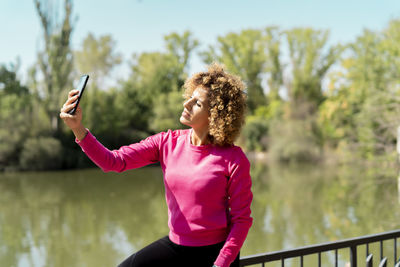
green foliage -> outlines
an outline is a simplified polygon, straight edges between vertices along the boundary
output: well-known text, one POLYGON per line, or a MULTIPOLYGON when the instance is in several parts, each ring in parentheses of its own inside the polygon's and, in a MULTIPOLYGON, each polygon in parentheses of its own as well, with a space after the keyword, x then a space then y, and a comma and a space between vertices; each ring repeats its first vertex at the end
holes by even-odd
POLYGON ((186 31, 181 35, 174 32, 164 37, 168 54, 171 58, 171 60, 175 61, 175 65, 182 71, 176 74, 178 77, 186 74, 183 72, 187 71, 189 60, 192 53, 199 45, 199 41, 193 38, 191 31, 186 31))
POLYGON ((9 94, 1 97, 0 100, 0 136, 1 140, 0 147, 0 159, 1 165, 6 165, 15 161, 15 155, 18 151, 21 145, 21 143, 29 132, 29 115, 30 109, 27 105, 27 98, 25 97, 22 98, 17 95, 13 94, 9 94))
POLYGON ((321 146, 318 142, 316 136, 316 128, 315 121, 310 118, 306 120, 300 120, 290 119, 282 121, 279 120, 273 121, 270 128, 269 135, 271 139, 269 152, 269 156, 272 161, 285 162, 317 162, 321 160, 322 153, 321 146))
MULTIPOLYGON (((248 116, 241 137, 246 149, 250 151, 267 151, 272 159, 279 161, 319 161, 326 150, 353 158, 394 160, 396 140, 396 128, 400 123, 398 116, 400 109, 400 20, 393 20, 381 31, 366 30, 352 42, 346 45, 329 45, 328 32, 307 28, 296 28, 284 31, 276 27, 261 29, 248 29, 218 37, 215 45, 199 53, 206 64, 216 61, 224 64, 229 71, 241 77, 247 86, 248 116), (284 62, 283 51, 288 51, 288 59, 284 62), (322 82, 328 83, 327 90, 323 90, 322 82)), ((155 132, 185 127, 178 122, 182 111, 182 87, 188 76, 190 58, 199 46, 199 41, 188 31, 166 35, 164 50, 132 55, 129 78, 120 81, 110 88, 104 80, 111 77, 113 69, 122 62, 122 57, 116 50, 116 43, 111 35, 95 36, 89 33, 78 50, 71 51, 70 40, 73 29, 72 0, 64 0, 60 18, 52 7, 50 1, 34 0, 43 31, 42 46, 38 54, 38 63, 29 69, 27 83, 23 86, 17 77, 17 67, 0 66, 0 163, 0 169, 19 165, 27 169, 34 168, 35 163, 40 168, 84 166, 79 148, 72 141, 71 131, 59 125, 59 110, 72 86, 71 77, 77 77, 76 73, 89 73, 92 78, 81 104, 85 126, 92 130, 105 145, 113 148, 131 142, 138 141, 155 132), (40 161, 41 154, 45 158, 58 157, 48 166, 40 161), (62 156, 55 156, 46 146, 55 146, 62 156)))
POLYGON ((15 66, 11 66, 10 71, 6 66, 2 65, 0 67, 0 95, 14 94, 15 95, 23 95, 28 93, 29 91, 27 87, 20 84, 20 82, 17 78, 17 73, 16 73, 18 68, 15 66))
POLYGON ((264 105, 259 107, 255 110, 255 116, 264 118, 265 120, 270 121, 276 118, 280 118, 283 114, 283 102, 280 100, 271 100, 268 105, 264 105))
POLYGON ((116 43, 110 35, 104 35, 97 38, 90 32, 83 41, 81 46, 81 50, 78 50, 74 52, 76 68, 82 74, 90 74, 91 78, 91 84, 98 86, 102 86, 104 80, 116 66, 120 64, 122 60, 122 56, 118 53, 114 51, 116 43))
POLYGON ((204 51, 200 54, 203 58, 204 62, 209 63, 216 61, 223 63, 229 71, 241 77, 246 84, 248 95, 248 104, 250 113, 254 112, 258 106, 267 104, 267 100, 271 101, 280 99, 279 90, 283 83, 283 66, 280 58, 281 54, 281 31, 276 27, 269 27, 264 30, 253 30, 255 29, 244 30, 239 33, 230 33, 225 36, 218 37, 218 42, 216 46, 210 46, 208 51, 204 51), (267 83, 267 88, 262 84, 265 79, 267 83), (265 90, 269 92, 265 96, 265 90))
POLYGON ((86 93, 85 98, 82 102, 82 108, 84 112, 83 124, 90 129, 95 129, 98 136, 104 138, 108 141, 116 143, 118 138, 128 125, 124 120, 120 118, 124 111, 124 107, 118 101, 118 91, 111 89, 107 91, 100 90, 93 85, 86 93))
POLYGON ((183 94, 182 87, 187 77, 187 69, 190 56, 198 45, 198 41, 192 37, 191 32, 185 32, 181 35, 173 33, 165 37, 167 53, 161 53, 157 52, 151 53, 143 53, 139 56, 135 55, 132 65, 132 73, 131 77, 124 85, 123 90, 123 94, 127 95, 123 101, 126 103, 123 106, 133 108, 130 112, 136 114, 139 118, 133 120, 137 122, 141 121, 148 126, 147 130, 156 131, 180 128, 179 118, 182 111, 183 94))
POLYGON ((245 124, 242 131, 242 137, 246 150, 251 151, 265 151, 269 150, 269 131, 270 125, 273 120, 281 117, 283 112, 283 108, 282 101, 278 100, 273 100, 267 105, 260 106, 255 110, 254 115, 249 115, 246 120, 245 124))
POLYGON ((184 82, 181 71, 182 69, 175 65, 175 60, 168 54, 157 52, 151 53, 143 53, 139 55, 134 55, 133 61, 131 64, 131 69, 132 73, 128 82, 132 84, 132 87, 138 88, 149 100, 156 95, 163 93, 167 93, 171 91, 176 91, 180 89, 184 82))
POLYGON ((38 53, 38 67, 43 77, 43 80, 39 87, 41 100, 44 107, 51 120, 51 129, 53 133, 58 133, 59 129, 58 116, 60 108, 64 102, 66 93, 71 87, 71 75, 73 66, 72 61, 72 52, 70 46, 70 40, 73 29, 72 22, 72 0, 64 0, 64 18, 58 22, 59 17, 56 15, 58 11, 53 9, 51 1, 44 1, 34 0, 36 9, 39 16, 43 32, 43 50, 38 53))
POLYGON ((268 147, 268 141, 267 143, 268 133, 268 121, 261 117, 255 116, 249 116, 246 121, 246 123, 242 131, 242 137, 244 139, 246 150, 251 151, 266 151, 268 147))
POLYGON ((26 139, 23 146, 20 158, 20 165, 22 169, 29 170, 39 170, 60 169, 62 161, 62 147, 60 141, 54 138, 50 137, 34 137, 26 139))
POLYGON ((279 40, 277 37, 277 29, 269 28, 265 32, 258 30, 244 30, 239 33, 230 33, 225 36, 218 37, 218 42, 216 47, 209 46, 208 51, 201 53, 204 61, 209 64, 214 61, 220 62, 226 65, 227 69, 233 73, 240 76, 246 84, 248 97, 248 105, 250 113, 254 112, 257 107, 266 103, 266 98, 262 84, 262 80, 265 70, 270 71, 269 83, 271 91, 277 96, 277 91, 282 81, 282 73, 281 64, 279 60, 279 40))
MULTIPOLYGON (((293 104, 292 110, 294 113, 298 102, 302 103, 306 102, 314 104, 316 109, 323 100, 324 100, 321 83, 328 70, 337 59, 340 54, 342 49, 341 46, 332 46, 327 49, 328 32, 315 30, 308 28, 295 28, 295 29, 287 31, 285 33, 289 48, 292 78, 288 87, 288 92, 293 104)), ((309 111, 312 113, 315 112, 315 109, 309 111)))
POLYGON ((0 149, 0 170, 7 167, 18 165, 18 155, 21 149, 23 140, 29 135, 31 128, 31 120, 32 104, 26 87, 21 84, 17 77, 15 69, 4 66, 0 66, 0 149))
POLYGON ((347 56, 341 59, 342 69, 332 74, 330 88, 327 94, 328 99, 320 108, 320 116, 319 121, 324 137, 331 146, 338 149, 339 153, 350 150, 359 157, 372 160, 380 155, 386 155, 388 160, 393 161, 396 142, 396 128, 400 123, 398 116, 400 109, 399 86, 399 66, 400 56, 399 49, 400 39, 399 20, 393 20, 386 29, 381 32, 374 32, 367 30, 353 43, 348 46, 347 56))
POLYGON ((198 46, 198 41, 192 37, 191 32, 185 32, 181 35, 175 33, 165 36, 166 53, 157 52, 149 53, 143 53, 139 55, 134 55, 131 64, 132 75, 129 81, 133 86, 139 88, 147 97, 152 98, 156 95, 173 91, 180 91, 187 77, 188 60, 196 47, 198 46))
POLYGON ((119 117, 118 119, 122 121, 124 125, 132 129, 143 131, 147 131, 150 118, 152 115, 152 102, 149 96, 139 88, 135 87, 132 83, 128 81, 122 85, 122 90, 117 94, 115 103, 116 105, 116 112, 118 112, 119 117))
POLYGON ((151 121, 150 125, 150 129, 156 132, 165 131, 169 129, 178 129, 184 127, 180 122, 179 119, 183 110, 183 98, 181 92, 172 92, 168 93, 159 95, 154 104, 154 120, 151 121))

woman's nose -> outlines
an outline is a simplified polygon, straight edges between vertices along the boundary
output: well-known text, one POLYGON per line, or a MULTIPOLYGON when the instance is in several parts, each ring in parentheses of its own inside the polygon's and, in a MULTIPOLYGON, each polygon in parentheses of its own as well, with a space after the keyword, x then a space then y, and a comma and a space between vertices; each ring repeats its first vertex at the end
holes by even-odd
POLYGON ((189 110, 190 110, 191 106, 190 102, 191 103, 191 101, 190 101, 191 99, 187 99, 189 100, 185 101, 183 105, 184 107, 185 108, 189 110))

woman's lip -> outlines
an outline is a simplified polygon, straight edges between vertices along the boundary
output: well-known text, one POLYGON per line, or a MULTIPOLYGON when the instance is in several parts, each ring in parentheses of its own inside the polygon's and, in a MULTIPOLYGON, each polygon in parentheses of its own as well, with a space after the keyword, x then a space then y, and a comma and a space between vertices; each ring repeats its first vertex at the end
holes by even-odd
POLYGON ((188 112, 184 111, 182 112, 182 116, 186 118, 190 118, 190 116, 188 112))

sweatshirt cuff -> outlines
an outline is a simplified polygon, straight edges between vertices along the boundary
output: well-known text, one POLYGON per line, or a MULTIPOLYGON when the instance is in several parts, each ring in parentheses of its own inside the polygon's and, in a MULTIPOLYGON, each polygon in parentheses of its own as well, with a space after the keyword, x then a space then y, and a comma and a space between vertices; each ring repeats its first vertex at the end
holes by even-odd
POLYGON ((87 132, 86 136, 81 140, 79 140, 76 138, 75 137, 75 142, 82 148, 83 152, 85 151, 85 147, 89 146, 92 142, 96 140, 96 139, 89 130, 89 129, 86 128, 87 132))
POLYGON ((231 263, 231 261, 224 255, 220 254, 214 263, 216 265, 222 267, 229 267, 229 266, 231 263))

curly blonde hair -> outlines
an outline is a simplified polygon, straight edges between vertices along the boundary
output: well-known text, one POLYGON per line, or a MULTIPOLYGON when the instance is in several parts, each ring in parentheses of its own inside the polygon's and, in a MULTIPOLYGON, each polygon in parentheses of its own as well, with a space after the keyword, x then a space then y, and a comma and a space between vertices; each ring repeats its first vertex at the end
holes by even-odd
POLYGON ((185 89, 184 96, 188 100, 192 94, 194 90, 200 87, 207 90, 209 109, 209 138, 211 143, 220 146, 228 146, 233 145, 233 143, 240 133, 241 128, 244 123, 246 107, 246 95, 244 92, 245 86, 239 77, 235 76, 224 71, 224 67, 216 62, 208 66, 208 71, 196 73, 185 81, 184 86, 185 89))

